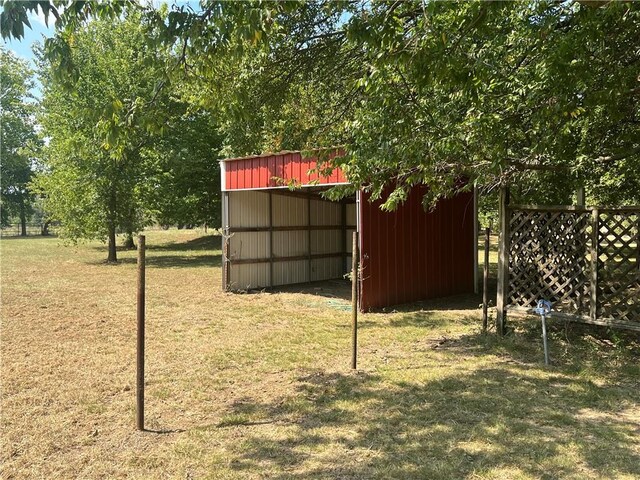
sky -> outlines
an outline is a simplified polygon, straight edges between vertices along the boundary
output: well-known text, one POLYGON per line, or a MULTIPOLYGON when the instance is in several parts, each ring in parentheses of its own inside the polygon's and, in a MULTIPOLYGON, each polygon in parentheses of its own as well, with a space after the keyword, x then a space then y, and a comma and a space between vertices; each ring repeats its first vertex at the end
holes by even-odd
POLYGON ((40 13, 39 15, 29 14, 29 19, 32 29, 27 28, 26 26, 24 38, 20 40, 12 39, 3 42, 6 48, 13 51, 13 53, 22 58, 32 61, 34 57, 31 46, 36 42, 42 42, 43 36, 52 36, 54 30, 52 26, 46 27, 42 14, 40 13))
MULTIPOLYGON (((2 44, 9 50, 10 50, 17 56, 30 62, 32 67, 35 69, 35 57, 32 49, 33 43, 42 42, 44 38, 52 36, 54 31, 52 24, 48 27, 45 25, 44 18, 41 13, 39 15, 33 14, 29 14, 29 21, 32 28, 25 27, 23 38, 19 40, 15 39, 2 40, 2 44)), ((31 93, 36 99, 40 99, 42 95, 42 86, 36 79, 34 88, 31 89, 31 93)))
MULTIPOLYGON (((38 42, 42 43, 44 38, 53 36, 54 32, 53 24, 54 19, 50 17, 50 24, 48 28, 45 23, 43 15, 39 9, 38 14, 30 13, 28 17, 32 28, 25 27, 23 39, 18 40, 14 39, 6 40, 1 40, 3 45, 17 56, 24 59, 28 60, 35 69, 35 57, 32 50, 33 44, 38 42)), ((151 0, 156 7, 163 3, 168 3, 171 5, 183 5, 188 4, 197 12, 200 8, 197 0, 160 0, 151 0)), ((37 98, 41 98, 41 86, 37 83, 35 88, 30 92, 37 98)))

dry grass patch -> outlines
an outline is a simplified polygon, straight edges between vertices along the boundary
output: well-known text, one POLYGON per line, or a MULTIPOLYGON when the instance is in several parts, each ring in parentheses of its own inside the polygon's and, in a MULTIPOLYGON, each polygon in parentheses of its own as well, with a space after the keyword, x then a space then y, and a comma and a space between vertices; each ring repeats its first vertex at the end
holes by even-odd
POLYGON ((478 298, 462 297, 414 305, 389 312, 361 316, 359 372, 349 372, 350 315, 332 289, 234 295, 221 292, 219 238, 186 231, 148 232, 147 425, 152 432, 135 432, 135 252, 120 252, 121 265, 104 265, 105 249, 96 243, 75 248, 61 246, 56 239, 2 239, 2 408, 0 478, 511 478, 640 478, 640 410, 638 404, 638 339, 594 328, 551 326, 551 351, 555 366, 544 369, 537 323, 519 322, 514 333, 503 339, 479 334, 478 298))

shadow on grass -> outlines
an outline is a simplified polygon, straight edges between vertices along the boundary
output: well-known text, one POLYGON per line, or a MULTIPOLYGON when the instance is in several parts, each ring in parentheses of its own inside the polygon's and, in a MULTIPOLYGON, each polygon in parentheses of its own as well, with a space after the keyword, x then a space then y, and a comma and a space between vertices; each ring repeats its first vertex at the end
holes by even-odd
POLYGON ((465 310, 477 310, 482 301, 482 296, 474 294, 463 294, 431 299, 394 306, 385 308, 379 311, 386 313, 391 311, 394 312, 415 312, 417 308, 422 311, 465 310))
POLYGON ((253 294, 270 293, 274 294, 283 293, 292 293, 304 295, 309 295, 313 297, 323 297, 330 300, 333 299, 340 301, 351 301, 351 281, 343 279, 335 279, 331 280, 318 281, 264 288, 239 292, 243 294, 253 294))
MULTIPOLYGON (((184 242, 170 242, 157 245, 155 244, 147 244, 146 249, 148 251, 174 251, 179 252, 188 251, 211 250, 221 250, 222 238, 220 235, 207 235, 184 242)), ((102 245, 90 247, 94 250, 106 252, 107 248, 106 243, 102 245)), ((122 245, 117 245, 116 250, 119 251, 132 251, 136 249, 126 248, 122 245)))
MULTIPOLYGON (((240 474, 259 471, 276 472, 271 478, 462 478, 486 474, 490 476, 547 478, 580 477, 587 471, 605 479, 614 476, 640 477, 640 456, 637 449, 638 424, 627 415, 637 404, 637 387, 601 386, 584 377, 571 377, 560 369, 546 370, 539 365, 515 363, 466 369, 463 363, 456 371, 421 377, 418 371, 413 381, 389 380, 378 374, 347 374, 312 371, 296 378, 296 395, 269 403, 244 398, 231 406, 230 417, 238 419, 230 424, 243 425, 242 418, 260 418, 292 427, 283 439, 259 430, 247 430, 235 448, 236 461, 231 464, 240 474), (325 449, 328 454, 313 454, 325 449)), ((461 357, 487 355, 498 345, 480 335, 467 337, 448 346, 449 352, 461 357)))
POLYGON ((170 435, 176 433, 182 433, 186 431, 187 430, 181 429, 153 429, 145 428, 141 431, 148 433, 160 435, 170 435))
MULTIPOLYGON (((187 267, 191 268, 204 267, 221 267, 221 254, 203 255, 160 255, 154 256, 152 253, 147 255, 145 261, 147 267, 160 268, 172 268, 187 267)), ((137 258, 121 258, 118 263, 121 264, 133 264, 137 263, 137 258)))
MULTIPOLYGON (((221 267, 221 254, 202 254, 199 252, 219 251, 221 243, 221 235, 208 235, 184 242, 174 242, 157 245, 147 245, 146 250, 146 265, 150 267, 165 268, 194 267, 221 267), (188 252, 194 252, 195 254, 188 254, 188 252), (177 253, 172 255, 173 252, 177 253)), ((131 257, 119 258, 117 264, 133 264, 137 263, 137 257, 131 257)), ((131 251, 119 245, 117 251, 131 251)), ((99 247, 92 247, 96 250, 106 250, 105 246, 99 247)), ((100 261, 95 264, 108 264, 104 261, 100 261)))
MULTIPOLYGON (((632 373, 635 377, 640 378, 640 332, 615 329, 593 325, 588 325, 556 319, 550 319, 547 326, 552 363, 562 365, 563 371, 575 373, 590 369, 605 372, 612 382, 622 372, 632 373)), ((511 330, 509 336, 520 342, 525 344, 542 358, 541 324, 539 320, 534 317, 516 319, 509 319, 507 324, 511 330)))
MULTIPOLYGON (((401 318, 389 320, 389 325, 393 327, 412 327, 427 328, 431 329, 436 328, 441 328, 447 324, 452 323, 458 325, 476 325, 480 326, 480 321, 478 315, 461 315, 454 318, 443 317, 443 315, 437 311, 407 311, 401 318)), ((477 312, 477 304, 475 309, 469 309, 477 312)))
POLYGON ((221 244, 222 237, 219 235, 208 235, 200 237, 184 242, 172 242, 159 245, 148 245, 146 250, 171 251, 186 251, 209 250, 221 250, 221 244))
MULTIPOLYGON (((438 311, 449 310, 453 311, 466 310, 478 311, 482 301, 482 295, 464 294, 415 302, 378 309, 371 310, 372 313, 409 313, 413 320, 419 322, 423 318, 433 315, 437 315, 438 311)), ((246 294, 277 293, 293 293, 318 297, 322 297, 350 302, 352 293, 350 280, 342 279, 329 280, 281 286, 270 288, 251 290, 241 293, 246 294)), ((495 289, 493 293, 495 299, 495 289)))
POLYGON ((0 236, 0 240, 29 240, 42 239, 40 240, 56 239, 59 237, 54 234, 45 235, 35 234, 31 234, 24 236, 13 234, 9 234, 2 233, 0 236))

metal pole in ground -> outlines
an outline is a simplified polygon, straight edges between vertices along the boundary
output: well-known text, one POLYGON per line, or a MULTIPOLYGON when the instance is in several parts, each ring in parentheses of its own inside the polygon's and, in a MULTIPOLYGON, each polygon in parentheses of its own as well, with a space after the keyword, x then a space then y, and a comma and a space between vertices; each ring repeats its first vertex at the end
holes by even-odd
POLYGON ((358 304, 358 233, 354 231, 353 235, 352 258, 352 354, 351 369, 357 369, 357 326, 358 304))
POLYGON ((542 333, 544 354, 545 365, 550 365, 550 361, 549 357, 547 340, 546 323, 546 316, 551 312, 552 306, 551 302, 544 300, 539 300, 535 309, 533 311, 541 316, 542 333))
POLYGON ((549 365, 550 363, 548 349, 547 341, 546 322, 546 314, 543 313, 541 316, 542 330, 543 343, 544 353, 545 365, 549 365))
POLYGON ((486 228, 485 231, 484 262, 483 269, 483 292, 482 331, 485 332, 487 331, 488 321, 488 287, 489 265, 490 232, 490 228, 486 228))
POLYGON ((145 235, 140 235, 138 239, 138 257, 137 261, 138 271, 137 298, 137 386, 136 391, 137 397, 136 424, 138 430, 144 430, 144 359, 145 337, 145 235))

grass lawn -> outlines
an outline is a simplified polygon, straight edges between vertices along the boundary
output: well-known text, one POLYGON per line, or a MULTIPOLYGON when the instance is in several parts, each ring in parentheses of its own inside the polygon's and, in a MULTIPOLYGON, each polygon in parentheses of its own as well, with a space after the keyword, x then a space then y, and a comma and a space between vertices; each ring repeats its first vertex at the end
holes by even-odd
POLYGON ((359 372, 350 372, 350 312, 339 307, 349 302, 324 296, 325 291, 307 287, 306 293, 225 294, 221 291, 220 238, 187 231, 148 232, 147 311, 147 425, 151 432, 135 432, 135 252, 120 252, 120 265, 104 265, 105 247, 97 244, 65 248, 55 238, 5 238, 0 241, 2 274, 0 478, 213 478, 409 478, 432 479, 483 478, 640 478, 640 344, 637 337, 552 321, 550 345, 554 366, 545 369, 537 321, 514 320, 515 331, 504 338, 480 334, 479 297, 460 297, 414 305, 393 312, 361 315, 359 372))

